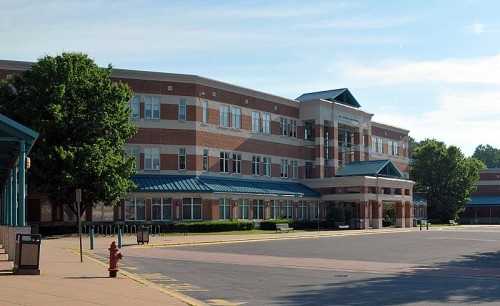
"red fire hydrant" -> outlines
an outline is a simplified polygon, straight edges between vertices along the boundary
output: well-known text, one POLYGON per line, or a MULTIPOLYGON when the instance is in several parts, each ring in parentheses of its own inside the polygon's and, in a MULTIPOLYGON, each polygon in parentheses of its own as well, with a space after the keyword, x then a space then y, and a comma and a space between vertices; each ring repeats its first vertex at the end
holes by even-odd
POLYGON ((117 266, 118 266, 118 261, 123 258, 122 254, 118 252, 118 248, 114 240, 111 244, 109 249, 110 253, 109 262, 109 267, 108 269, 109 273, 109 277, 116 277, 119 270, 117 266))

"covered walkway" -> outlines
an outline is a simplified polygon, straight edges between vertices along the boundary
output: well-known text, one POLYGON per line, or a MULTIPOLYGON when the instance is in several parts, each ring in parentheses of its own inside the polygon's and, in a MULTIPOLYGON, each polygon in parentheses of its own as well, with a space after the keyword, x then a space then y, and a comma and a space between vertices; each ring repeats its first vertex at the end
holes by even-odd
POLYGON ((26 233, 30 231, 26 226, 25 216, 26 204, 26 171, 29 166, 27 156, 34 144, 38 136, 38 133, 0 114, 0 188, 1 192, 0 203, 0 239, 9 254, 9 258, 14 255, 15 237, 16 233, 26 233))

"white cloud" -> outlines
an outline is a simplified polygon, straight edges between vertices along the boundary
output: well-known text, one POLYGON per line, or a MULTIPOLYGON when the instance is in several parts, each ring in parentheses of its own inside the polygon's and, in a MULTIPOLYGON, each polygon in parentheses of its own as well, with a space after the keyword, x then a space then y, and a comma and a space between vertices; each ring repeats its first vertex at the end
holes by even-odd
POLYGON ((473 23, 473 32, 477 35, 479 35, 483 33, 484 32, 484 28, 485 28, 484 24, 479 23, 475 23, 474 25, 473 23))
POLYGON ((438 83, 461 83, 500 84, 500 54, 490 57, 463 59, 446 59, 434 61, 412 61, 401 59, 389 59, 369 66, 347 59, 336 59, 333 63, 329 65, 329 70, 343 76, 347 83, 356 84, 356 83, 369 84, 388 85, 438 83))

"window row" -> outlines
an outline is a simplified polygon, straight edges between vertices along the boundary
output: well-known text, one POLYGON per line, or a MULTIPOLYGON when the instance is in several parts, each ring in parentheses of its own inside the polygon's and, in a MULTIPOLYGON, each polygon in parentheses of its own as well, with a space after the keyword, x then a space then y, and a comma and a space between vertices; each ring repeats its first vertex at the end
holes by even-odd
MULTIPOLYGON (((375 153, 383 154, 384 153, 383 148, 384 142, 383 138, 372 136, 372 144, 371 151, 375 153)), ((387 152, 386 153, 391 156, 400 156, 399 147, 399 142, 391 140, 388 140, 387 152)), ((402 144, 403 148, 403 152, 404 152, 406 147, 405 143, 402 144)))
MULTIPOLYGON (((231 205, 231 199, 219 199, 219 220, 226 220, 234 219, 247 220, 262 220, 266 218, 264 200, 253 199, 238 199, 236 206, 231 205)), ((282 201, 282 206, 279 200, 270 200, 268 206, 270 219, 287 219, 316 220, 318 217, 318 202, 314 201, 310 202, 302 201, 295 203, 291 200, 282 201)), ((151 221, 173 221, 173 207, 171 198, 152 198, 151 207, 151 221)), ((146 221, 146 202, 145 198, 125 198, 125 221, 146 221)), ((180 219, 188 221, 193 220, 202 220, 202 198, 182 198, 182 215, 180 219)))
MULTIPOLYGON (((144 103, 144 118, 149 119, 160 119, 160 96, 136 95, 127 103, 131 111, 131 118, 135 119, 139 119, 141 117, 140 110, 140 102, 144 103)), ((178 102, 178 119, 182 121, 186 121, 186 99, 182 98, 178 102)))
MULTIPOLYGON (((227 173, 242 174, 242 157, 241 153, 220 152, 220 173, 227 173)), ((252 175, 259 176, 272 176, 271 169, 272 171, 272 161, 271 157, 254 156, 252 158, 252 175)), ((298 161, 296 160, 289 161, 288 159, 281 159, 280 168, 280 176, 283 178, 291 178, 298 179, 298 161)), ((206 156, 204 149, 203 156, 203 165, 208 164, 208 151, 206 156)))

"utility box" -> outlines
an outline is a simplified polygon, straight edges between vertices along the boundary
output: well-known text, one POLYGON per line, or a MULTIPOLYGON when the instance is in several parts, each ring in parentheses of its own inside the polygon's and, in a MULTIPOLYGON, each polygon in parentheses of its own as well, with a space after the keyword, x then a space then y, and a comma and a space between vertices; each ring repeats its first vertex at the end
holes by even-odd
POLYGON ((40 255, 41 235, 37 234, 21 234, 17 233, 16 236, 16 248, 14 264, 13 273, 23 275, 40 275, 39 263, 40 255))

